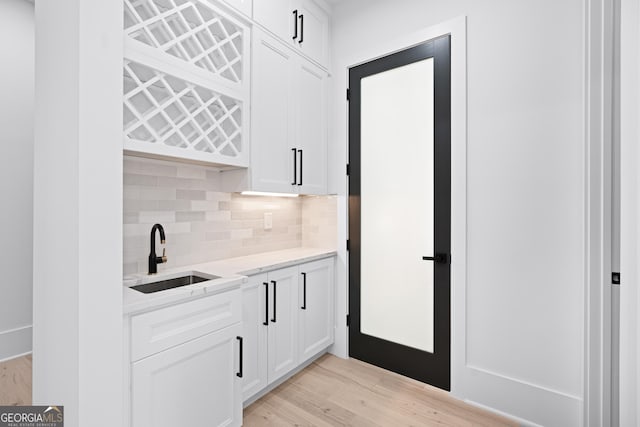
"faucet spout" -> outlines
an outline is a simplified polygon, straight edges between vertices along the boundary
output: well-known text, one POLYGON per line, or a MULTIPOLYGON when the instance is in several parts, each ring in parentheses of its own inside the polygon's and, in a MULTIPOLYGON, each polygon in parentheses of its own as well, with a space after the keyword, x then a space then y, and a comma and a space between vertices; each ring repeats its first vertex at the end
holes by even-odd
POLYGON ((156 224, 151 228, 150 241, 150 245, 149 264, 148 275, 157 274, 157 263, 167 263, 167 258, 165 254, 165 250, 163 250, 163 254, 160 258, 156 254, 155 248, 156 238, 156 230, 160 233, 161 244, 165 244, 165 234, 163 226, 160 224, 156 224))

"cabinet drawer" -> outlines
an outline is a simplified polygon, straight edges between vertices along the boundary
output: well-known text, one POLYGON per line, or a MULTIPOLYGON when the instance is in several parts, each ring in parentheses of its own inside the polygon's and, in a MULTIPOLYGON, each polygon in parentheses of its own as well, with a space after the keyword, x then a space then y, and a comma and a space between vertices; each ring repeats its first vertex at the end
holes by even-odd
POLYGON ((241 291, 238 289, 172 306, 132 317, 131 322, 131 341, 132 361, 138 360, 166 349, 231 325, 241 321, 242 312, 241 303, 241 291))

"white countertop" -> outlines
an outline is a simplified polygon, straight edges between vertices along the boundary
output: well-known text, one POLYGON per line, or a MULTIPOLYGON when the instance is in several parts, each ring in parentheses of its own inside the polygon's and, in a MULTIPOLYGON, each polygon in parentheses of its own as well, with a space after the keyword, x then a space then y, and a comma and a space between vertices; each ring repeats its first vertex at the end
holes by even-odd
POLYGON ((158 266, 161 271, 156 275, 152 276, 140 274, 125 277, 123 294, 124 300, 123 308, 124 314, 146 311, 185 300, 197 298, 210 294, 218 293, 239 287, 248 280, 248 276, 336 255, 335 249, 307 248, 302 247, 221 260, 206 263, 175 268, 162 271, 162 265, 158 266), (174 278, 185 274, 197 274, 205 277, 212 276, 218 276, 219 278, 195 284, 149 294, 145 294, 128 288, 135 285, 174 278))

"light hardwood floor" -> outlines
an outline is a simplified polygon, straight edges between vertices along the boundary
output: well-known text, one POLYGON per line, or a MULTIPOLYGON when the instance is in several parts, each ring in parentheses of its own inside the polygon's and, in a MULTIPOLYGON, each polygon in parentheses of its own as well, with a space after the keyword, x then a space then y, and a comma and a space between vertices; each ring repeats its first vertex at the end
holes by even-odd
MULTIPOLYGON (((489 427, 514 426, 518 424, 453 399, 448 393, 416 381, 353 359, 345 360, 326 354, 289 380, 244 410, 244 427, 331 426, 378 427, 423 426, 484 426, 489 427)), ((31 405, 31 384, 32 356, 25 356, 0 364, 0 405, 31 405)))
POLYGON ((244 427, 324 426, 385 427, 416 426, 518 426, 513 422, 476 408, 451 397, 447 392, 354 359, 345 360, 326 354, 298 374, 244 410, 244 427))
POLYGON ((28 355, 0 363, 0 405, 15 406, 31 405, 32 399, 32 355, 28 355))

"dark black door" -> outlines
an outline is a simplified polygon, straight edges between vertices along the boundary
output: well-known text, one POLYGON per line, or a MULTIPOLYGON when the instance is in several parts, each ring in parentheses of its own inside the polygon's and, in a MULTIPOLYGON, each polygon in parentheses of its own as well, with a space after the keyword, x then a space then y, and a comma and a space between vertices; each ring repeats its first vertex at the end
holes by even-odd
POLYGON ((450 231, 451 120, 450 36, 445 36, 349 69, 350 100, 349 105, 349 238, 350 242, 349 263, 349 350, 350 356, 433 385, 446 390, 450 389, 450 231))

